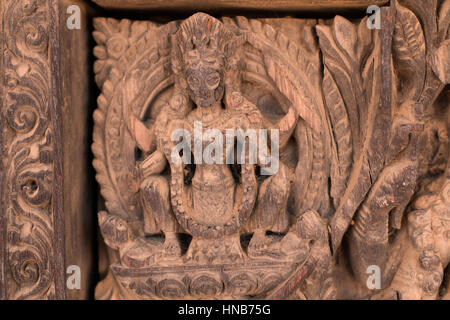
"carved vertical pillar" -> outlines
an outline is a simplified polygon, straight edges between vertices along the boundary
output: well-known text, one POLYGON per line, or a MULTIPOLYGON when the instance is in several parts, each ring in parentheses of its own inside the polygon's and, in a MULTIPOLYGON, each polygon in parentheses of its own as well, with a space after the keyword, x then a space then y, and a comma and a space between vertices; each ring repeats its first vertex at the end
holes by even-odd
POLYGON ((62 199, 62 172, 60 119, 59 108, 60 101, 59 86, 58 49, 57 16, 57 1, 48 0, 35 2, 11 0, 2 2, 3 39, 1 43, 3 55, 2 64, 3 80, 2 84, 1 131, 2 162, 1 191, 1 233, 3 237, 1 252, 2 270, 0 296, 5 299, 36 298, 64 298, 64 257, 61 253, 64 246, 62 199))
POLYGON ((90 194, 82 194, 88 189, 88 131, 87 127, 89 107, 88 69, 89 57, 86 53, 88 48, 86 26, 86 5, 79 1, 71 1, 83 8, 82 22, 83 28, 72 32, 65 27, 66 5, 65 1, 49 0, 26 1, 18 0, 8 0, 1 3, 2 31, 0 46, 3 55, 0 62, 1 86, 0 125, 1 129, 0 194, 0 299, 58 299, 87 297, 91 272, 92 235, 90 194), (67 265, 78 265, 81 270, 81 289, 66 294, 66 269, 67 265))

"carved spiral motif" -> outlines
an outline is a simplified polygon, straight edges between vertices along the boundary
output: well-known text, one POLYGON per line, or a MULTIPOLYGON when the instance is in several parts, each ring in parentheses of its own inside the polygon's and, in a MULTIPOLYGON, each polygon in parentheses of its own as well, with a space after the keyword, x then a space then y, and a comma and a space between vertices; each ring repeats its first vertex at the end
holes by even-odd
POLYGON ((6 78, 4 92, 6 107, 2 112, 7 124, 2 134, 5 153, 1 155, 6 167, 4 182, 6 195, 5 199, 7 242, 3 244, 7 257, 11 281, 16 282, 5 298, 18 299, 36 298, 41 299, 51 298, 55 296, 54 271, 55 259, 53 246, 54 236, 52 206, 53 164, 52 114, 49 103, 51 94, 51 73, 49 48, 50 8, 48 0, 21 1, 17 0, 6 1, 4 15, 4 38, 7 43, 3 55, 6 78))
POLYGON ((258 283, 257 279, 250 273, 244 272, 232 277, 227 283, 227 290, 229 294, 236 296, 240 296, 252 294, 257 289, 258 283))
POLYGON ((203 274, 196 277, 192 282, 189 289, 191 295, 195 297, 213 297, 218 295, 222 293, 223 287, 223 283, 217 280, 212 276, 207 274, 203 274))
POLYGON ((43 206, 48 205, 52 197, 52 194, 49 188, 50 186, 47 180, 49 175, 51 174, 49 170, 43 170, 37 172, 27 171, 23 172, 17 179, 17 182, 20 187, 21 194, 24 200, 26 200, 30 205, 37 206, 43 206))
POLYGON ((48 45, 48 35, 44 26, 37 24, 27 24, 23 31, 24 41, 26 48, 32 51, 37 52, 43 52, 47 49, 48 45))
POLYGON ((154 298, 156 293, 156 281, 151 278, 144 282, 142 281, 133 281, 130 283, 123 281, 121 282, 124 287, 127 287, 135 292, 137 295, 149 298, 154 298))
POLYGON ((182 282, 174 279, 165 279, 160 281, 157 285, 156 290, 157 295, 162 298, 167 299, 177 299, 182 298, 186 295, 187 291, 186 285, 182 282))
POLYGON ((25 251, 22 255, 19 248, 15 248, 14 252, 11 256, 12 262, 10 265, 13 278, 19 283, 34 283, 38 281, 40 270, 42 267, 38 261, 37 262, 36 256, 31 253, 31 251, 25 251))
POLYGON ((38 119, 38 115, 33 107, 29 105, 20 105, 14 104, 10 105, 7 111, 8 115, 7 119, 10 126, 15 130, 20 133, 26 133, 30 131, 34 128, 36 124, 38 119))
POLYGON ((49 262, 47 251, 50 246, 46 233, 47 231, 38 226, 37 221, 33 222, 25 222, 19 225, 14 223, 10 227, 8 234, 8 238, 10 247, 9 252, 9 265, 12 278, 21 288, 13 293, 10 298, 15 299, 22 299, 31 296, 40 296, 54 294, 48 290, 51 286, 52 272, 53 269, 49 262))

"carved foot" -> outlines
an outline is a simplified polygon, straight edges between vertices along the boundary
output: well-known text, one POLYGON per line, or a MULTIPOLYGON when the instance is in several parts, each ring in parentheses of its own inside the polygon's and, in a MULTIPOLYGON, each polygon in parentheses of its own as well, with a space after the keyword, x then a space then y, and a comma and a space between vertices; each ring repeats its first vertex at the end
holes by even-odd
POLYGON ((282 240, 280 244, 280 251, 283 255, 292 259, 296 261, 302 261, 307 258, 310 251, 310 241, 301 238, 297 235, 290 231, 282 240))
POLYGON ((164 253, 162 257, 163 260, 173 260, 178 259, 181 255, 182 251, 177 237, 175 233, 174 233, 169 232, 165 233, 165 241, 163 247, 163 253, 164 253))
POLYGON ((161 260, 162 255, 163 255, 160 248, 161 244, 151 242, 144 238, 137 238, 120 248, 120 255, 122 264, 128 267, 137 268, 147 267, 153 265, 161 260))
POLYGON ((248 247, 248 256, 251 258, 280 258, 279 242, 276 238, 266 235, 266 230, 256 230, 253 235, 248 247))
POLYGON ((301 238, 293 232, 290 232, 283 237, 280 242, 280 237, 266 235, 264 231, 255 233, 250 242, 248 249, 248 257, 255 259, 265 259, 270 258, 279 260, 300 261, 305 260, 310 250, 310 241, 301 238))

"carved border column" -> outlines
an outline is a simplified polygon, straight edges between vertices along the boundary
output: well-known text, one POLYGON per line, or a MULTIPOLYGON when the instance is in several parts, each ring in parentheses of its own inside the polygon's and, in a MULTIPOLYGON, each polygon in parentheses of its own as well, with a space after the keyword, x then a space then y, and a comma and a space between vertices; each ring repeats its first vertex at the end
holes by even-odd
POLYGON ((59 70, 58 5, 58 0, 40 0, 34 1, 8 0, 1 3, 2 37, 0 44, 3 55, 0 64, 2 83, 1 88, 2 94, 0 120, 1 127, 0 222, 0 259, 2 263, 0 271, 0 299, 64 299, 64 233, 62 181, 62 171, 60 111, 60 74, 59 70))

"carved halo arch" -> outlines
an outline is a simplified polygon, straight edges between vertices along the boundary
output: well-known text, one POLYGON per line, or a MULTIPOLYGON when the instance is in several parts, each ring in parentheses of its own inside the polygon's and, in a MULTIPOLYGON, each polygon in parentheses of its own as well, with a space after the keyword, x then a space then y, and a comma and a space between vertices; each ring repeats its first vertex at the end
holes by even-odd
MULTIPOLYGON (((151 22, 108 19, 96 19, 94 37, 99 45, 93 50, 98 59, 95 64, 96 80, 102 91, 98 99, 98 107, 94 114, 94 140, 92 148, 95 157, 94 166, 97 172, 96 178, 101 186, 101 193, 105 200, 108 211, 129 220, 141 219, 142 214, 137 195, 131 191, 126 182, 134 166, 136 145, 130 134, 129 112, 144 122, 159 95, 171 88, 175 81, 171 66, 171 35, 176 32, 179 22, 173 22, 163 25, 157 25, 151 22)), ((306 157, 297 164, 293 192, 298 195, 310 190, 317 192, 319 187, 328 188, 324 184, 327 173, 325 151, 329 144, 330 129, 321 96, 315 93, 321 90, 315 90, 318 72, 313 67, 319 68, 319 63, 308 62, 308 55, 304 48, 298 48, 281 33, 277 33, 270 25, 240 17, 235 19, 223 18, 224 25, 231 29, 259 52, 259 56, 245 55, 241 72, 243 79, 262 85, 272 93, 282 106, 292 104, 303 121, 297 128, 295 135, 298 144, 305 143, 309 151, 306 157)), ((312 209, 319 209, 321 203, 313 199, 302 203, 312 209)), ((295 208, 298 212, 303 204, 298 204, 295 208)))

